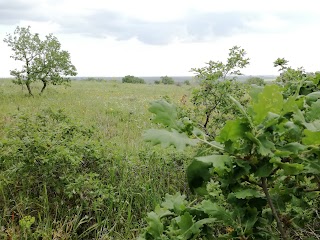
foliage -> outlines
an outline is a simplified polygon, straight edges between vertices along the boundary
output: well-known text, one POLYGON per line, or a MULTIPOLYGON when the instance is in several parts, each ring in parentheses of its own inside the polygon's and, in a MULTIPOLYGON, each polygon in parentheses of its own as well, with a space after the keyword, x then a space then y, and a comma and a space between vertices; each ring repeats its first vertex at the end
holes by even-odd
POLYGON ((162 79, 159 81, 163 84, 167 85, 171 85, 175 83, 173 78, 171 77, 165 76, 163 76, 159 79, 162 79))
MULTIPOLYGON (((0 169, 0 239, 134 239, 145 224, 143 217, 159 202, 165 193, 173 194, 177 191, 187 195, 189 191, 185 177, 185 165, 191 161, 189 151, 179 152, 168 151, 160 148, 150 149, 141 137, 141 132, 151 127, 150 118, 147 110, 149 101, 165 96, 173 103, 177 103, 183 94, 188 94, 189 89, 184 86, 180 88, 170 85, 155 85, 124 84, 112 81, 72 81, 72 88, 67 88, 60 86, 49 88, 44 96, 35 95, 33 99, 20 94, 21 88, 12 84, 10 79, 0 81, 0 87, 3 93, 0 97, 0 160, 4 153, 1 143, 9 141, 12 145, 5 145, 6 153, 12 146, 12 154, 11 159, 19 160, 17 154, 24 156, 24 152, 13 152, 17 148, 15 144, 18 140, 11 139, 10 134, 22 125, 20 117, 24 116, 28 118, 28 125, 34 125, 34 129, 41 129, 42 133, 35 130, 34 136, 40 136, 37 145, 49 148, 44 144, 50 142, 49 151, 36 152, 45 159, 50 159, 53 150, 57 148, 59 135, 53 136, 64 128, 71 126, 83 129, 88 129, 92 132, 89 138, 78 133, 70 142, 75 148, 79 144, 79 158, 85 150, 86 141, 95 152, 93 157, 91 153, 87 154, 94 164, 81 164, 80 171, 66 180, 70 183, 61 192, 52 198, 52 189, 50 185, 45 188, 40 182, 37 188, 41 190, 39 195, 31 189, 22 189, 19 182, 34 182, 34 177, 39 175, 46 181, 44 176, 39 173, 35 176, 30 173, 23 176, 11 176, 15 173, 3 175, 0 169), (50 112, 66 116, 66 120, 55 124, 48 115, 48 121, 47 128, 37 128, 37 115, 46 116, 50 112), (24 231, 18 221, 28 215, 36 218, 31 227, 31 232, 25 231, 28 236, 24 238, 24 231), (13 183, 3 188, 8 179, 19 179, 17 186, 13 183), (64 110, 59 114, 59 108, 64 110)), ((34 89, 41 87, 41 83, 34 83, 34 89)), ((24 148, 25 155, 32 151, 24 148)), ((72 150, 68 150, 73 154, 78 154, 72 150)))
MULTIPOLYGON (((318 112, 320 101, 319 91, 300 95, 298 90, 287 97, 282 95, 282 88, 276 85, 268 85, 263 88, 252 88, 251 93, 251 102, 246 110, 236 99, 230 96, 231 100, 241 113, 241 117, 228 121, 214 141, 207 141, 206 135, 192 131, 195 139, 209 146, 210 150, 200 156, 195 157, 186 170, 189 185, 192 191, 202 196, 202 200, 192 203, 187 202, 182 195, 166 196, 165 201, 147 216, 148 226, 142 234, 139 239, 217 239, 289 239, 294 238, 295 232, 309 223, 320 222, 319 218, 314 210, 318 208, 320 170, 319 166, 320 152, 320 116, 318 112), (221 226, 218 230, 216 226, 221 226)), ((161 103, 161 107, 151 108, 156 115, 155 119, 170 131, 173 126, 179 126, 181 120, 176 118, 177 113, 171 108, 166 108, 167 103, 161 103)), ((155 134, 151 136, 154 144, 172 140, 168 134, 168 139, 160 138, 155 134)), ((188 130, 181 131, 188 134, 194 126, 189 122, 188 130)), ((184 136, 180 135, 181 141, 185 141, 184 136)), ((319 231, 315 229, 315 234, 319 235, 319 231)))
POLYGON ((285 60, 287 59, 281 58, 277 58, 274 62, 274 67, 280 67, 279 70, 280 71, 285 71, 283 70, 287 69, 287 65, 289 61, 285 60))
POLYGON ((122 83, 130 83, 141 84, 145 84, 145 80, 141 78, 130 75, 128 75, 122 78, 122 83))
POLYGON ((263 79, 259 77, 251 77, 247 79, 246 79, 245 83, 250 85, 254 84, 258 86, 264 86, 265 84, 264 79, 263 79))
POLYGON ((238 46, 235 46, 229 50, 229 56, 226 63, 219 61, 209 61, 205 67, 201 68, 193 68, 192 71, 196 73, 196 76, 200 82, 199 88, 194 89, 192 99, 194 106, 193 118, 206 133, 208 135, 214 137, 218 132, 218 131, 228 119, 233 118, 235 111, 235 109, 230 102, 225 93, 231 94, 243 100, 242 102, 246 102, 246 95, 245 97, 246 87, 242 84, 234 79, 236 75, 241 75, 240 69, 244 68, 245 66, 249 64, 249 59, 245 58, 246 52, 238 46))
POLYGON ((10 71, 10 74, 15 77, 14 83, 26 86, 30 95, 32 95, 31 87, 30 86, 32 82, 41 81, 43 85, 41 93, 44 91, 48 84, 58 85, 59 84, 68 83, 69 79, 65 76, 74 76, 77 74, 75 66, 71 64, 70 55, 67 51, 61 50, 61 45, 57 38, 50 34, 45 37, 45 40, 41 40, 38 33, 32 34, 30 30, 30 26, 26 28, 18 26, 14 31, 14 35, 8 34, 4 41, 11 48, 14 53, 11 57, 15 60, 23 63, 21 71, 17 69, 10 71))

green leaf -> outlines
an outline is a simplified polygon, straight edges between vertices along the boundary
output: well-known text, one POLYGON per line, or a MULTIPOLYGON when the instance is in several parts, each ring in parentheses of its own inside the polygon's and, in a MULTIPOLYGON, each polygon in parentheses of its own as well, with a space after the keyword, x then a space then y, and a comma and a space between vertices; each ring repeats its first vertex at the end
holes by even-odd
POLYGON ((312 103, 312 104, 309 110, 306 114, 307 119, 309 120, 307 121, 312 121, 319 120, 320 118, 320 100, 315 101, 317 102, 312 103))
POLYGON ((184 150, 186 146, 190 145, 191 146, 195 146, 198 142, 199 141, 195 139, 191 139, 184 133, 180 133, 174 129, 171 130, 173 131, 169 131, 164 129, 150 129, 145 132, 143 136, 145 140, 145 141, 150 142, 154 145, 161 144, 162 147, 166 148, 172 145, 179 151, 183 151, 184 150))
POLYGON ((219 206, 218 204, 208 200, 204 200, 199 206, 199 209, 203 210, 203 212, 207 214, 211 217, 215 218, 219 221, 223 222, 226 225, 233 225, 234 220, 233 219, 231 212, 230 212, 223 207, 219 206))
POLYGON ((148 230, 147 231, 156 239, 160 238, 160 237, 163 233, 164 227, 162 222, 161 221, 159 216, 154 212, 149 212, 147 215, 148 230))
POLYGON ((303 132, 305 136, 302 139, 303 144, 308 145, 320 145, 320 131, 314 132, 307 129, 306 128, 303 132))
POLYGON ((280 90, 281 90, 279 86, 275 85, 267 85, 261 93, 259 93, 257 101, 253 102, 252 106, 254 113, 253 119, 255 124, 258 125, 265 119, 268 114, 268 112, 271 112, 276 114, 280 114, 282 110, 283 106, 283 97, 280 90))
POLYGON ((263 135, 258 137, 259 143, 258 152, 263 156, 269 156, 273 155, 273 151, 275 148, 274 143, 268 140, 266 136, 263 135))
POLYGON ((279 114, 271 113, 273 112, 268 112, 266 117, 263 123, 263 127, 266 128, 267 128, 276 124, 279 122, 280 116, 279 114))
POLYGON ((259 167, 255 173, 255 176, 258 177, 268 177, 271 173, 273 170, 273 164, 267 163, 259 167))
POLYGON ((244 199, 259 198, 264 196, 257 190, 253 189, 242 189, 244 190, 237 191, 233 193, 230 194, 234 195, 237 199, 244 199))
POLYGON ((189 239, 192 235, 194 233, 191 228, 194 226, 194 222, 192 217, 189 212, 185 212, 184 215, 176 217, 176 221, 178 225, 181 230, 181 235, 184 235, 185 239, 189 239))
POLYGON ((229 96, 229 97, 232 101, 238 108, 241 113, 245 116, 249 123, 251 127, 252 128, 253 128, 253 124, 251 119, 250 117, 244 108, 240 103, 239 101, 238 101, 230 95, 229 96))
POLYGON ((237 120, 229 120, 220 132, 219 136, 217 136, 216 141, 223 143, 229 141, 227 140, 231 140, 233 142, 235 142, 240 139, 244 137, 245 137, 245 133, 250 130, 246 124, 240 119, 235 119, 237 120))
POLYGON ((198 194, 204 193, 206 192, 205 187, 205 185, 210 178, 211 177, 210 172, 210 168, 216 168, 221 171, 229 171, 229 168, 232 162, 232 158, 226 155, 209 155, 211 156, 199 157, 195 158, 189 166, 188 165, 187 172, 187 176, 189 185, 192 190, 196 190, 197 189, 199 190, 198 194))
POLYGON ((294 96, 289 96, 287 100, 284 103, 283 107, 282 114, 286 114, 287 113, 296 111, 298 108, 297 102, 296 101, 296 97, 294 96))
POLYGON ((293 163, 283 163, 280 158, 276 157, 277 158, 272 158, 270 161, 270 163, 274 163, 282 169, 284 170, 284 175, 288 176, 293 175, 297 175, 304 171, 304 166, 303 164, 293 163))
POLYGON ((155 117, 153 118, 153 122, 162 124, 170 129, 172 128, 177 129, 177 123, 176 125, 177 118, 177 114, 176 107, 172 104, 171 104, 166 101, 161 99, 162 100, 153 101, 149 109, 150 112, 155 114, 155 117))
POLYGON ((165 200, 166 201, 162 202, 161 206, 169 210, 173 210, 174 212, 179 214, 186 209, 186 205, 185 196, 180 194, 178 191, 175 195, 166 194, 165 196, 165 200))
POLYGON ((307 147, 299 143, 295 142, 287 144, 282 147, 278 148, 279 150, 284 151, 290 152, 292 154, 297 154, 302 151, 306 150, 307 147))
POLYGON ((307 95, 306 98, 307 103, 310 104, 313 102, 318 101, 316 100, 320 99, 320 91, 316 91, 318 92, 313 92, 307 95))

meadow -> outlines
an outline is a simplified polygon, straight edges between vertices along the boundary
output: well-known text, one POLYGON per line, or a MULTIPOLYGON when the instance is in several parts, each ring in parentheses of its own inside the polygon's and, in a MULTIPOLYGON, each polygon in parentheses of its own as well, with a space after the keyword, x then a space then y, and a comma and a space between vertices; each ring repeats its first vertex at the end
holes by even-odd
MULTIPOLYGON (((50 86, 42 96, 36 95, 32 97, 28 96, 26 90, 14 84, 9 80, 0 80, 0 137, 4 140, 1 145, 2 163, 21 149, 11 152, 12 147, 21 143, 10 143, 10 134, 16 131, 29 132, 28 139, 32 138, 34 151, 43 147, 46 137, 50 135, 51 139, 60 134, 59 129, 72 124, 85 128, 92 128, 90 138, 82 141, 96 141, 101 147, 92 147, 97 153, 98 166, 92 167, 89 172, 83 169, 85 179, 80 180, 82 168, 71 169, 69 174, 79 174, 80 187, 76 188, 69 194, 69 198, 63 195, 56 196, 57 189, 48 189, 51 180, 39 180, 33 185, 25 185, 24 182, 32 181, 27 172, 23 173, 13 169, 8 176, 8 171, 2 171, 0 177, 3 182, 0 186, 2 193, 0 199, 0 238, 5 239, 131 239, 136 237, 141 228, 145 226, 144 217, 150 211, 160 202, 166 193, 188 192, 185 178, 184 167, 190 159, 188 152, 182 153, 178 152, 172 148, 164 150, 159 147, 153 147, 143 141, 142 133, 154 125, 151 121, 152 115, 148 110, 151 101, 164 98, 178 105, 183 96, 191 96, 191 86, 181 85, 125 84, 115 81, 71 81, 71 87, 61 86, 50 86), (48 111, 69 120, 63 123, 52 121, 52 124, 44 126, 49 130, 45 133, 38 129, 39 119, 32 119, 39 114, 44 118, 48 111), (86 186, 96 185, 103 184, 108 186, 108 196, 104 196, 98 206, 99 210, 90 211, 90 204, 96 204, 94 199, 102 194, 97 192, 99 187, 92 189, 82 189, 86 186), (20 117, 30 120, 30 125, 27 129, 21 130, 20 117), (64 198, 68 204, 59 204, 55 202, 59 198, 64 198), (34 222, 29 222, 30 226, 22 221, 34 216, 34 222), (85 197, 81 198, 87 190, 89 194, 85 197), (6 188, 11 185, 10 195, 6 188), (90 174, 96 174, 91 181, 90 174), (34 197, 29 193, 34 191, 34 197)), ((35 157, 43 160, 45 154, 50 155, 48 161, 53 157, 52 148, 42 152, 35 157)), ((41 176, 48 166, 42 161, 42 167, 35 170, 35 174, 41 176)), ((41 89, 36 83, 33 87, 35 92, 41 89)), ((47 119, 46 125, 52 120, 47 119)), ((54 171, 52 166, 48 171, 54 171)), ((80 146, 82 142, 75 142, 80 146)), ((0 168, 4 169, 3 163, 0 168)), ((69 177, 67 172, 65 176, 69 177)))

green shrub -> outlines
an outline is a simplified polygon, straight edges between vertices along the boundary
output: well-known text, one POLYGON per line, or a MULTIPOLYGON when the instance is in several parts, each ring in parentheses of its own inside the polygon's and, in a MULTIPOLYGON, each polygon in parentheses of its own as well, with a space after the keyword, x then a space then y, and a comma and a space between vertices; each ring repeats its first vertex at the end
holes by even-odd
POLYGON ((164 76, 162 76, 160 81, 162 82, 160 83, 167 85, 171 85, 175 83, 172 77, 164 76))
POLYGON ((246 79, 245 83, 250 85, 254 84, 258 86, 264 86, 265 84, 264 79, 263 79, 259 77, 251 77, 247 79, 246 79))
POLYGON ((130 75, 128 75, 122 78, 122 83, 130 83, 141 84, 145 84, 145 80, 141 78, 130 75))

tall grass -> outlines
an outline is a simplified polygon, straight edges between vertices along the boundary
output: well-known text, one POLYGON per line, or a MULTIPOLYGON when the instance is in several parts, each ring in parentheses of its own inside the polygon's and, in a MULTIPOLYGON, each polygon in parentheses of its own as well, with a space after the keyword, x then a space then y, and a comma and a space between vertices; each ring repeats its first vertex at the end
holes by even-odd
MULTIPOLYGON (((165 193, 188 192, 185 183, 184 167, 189 160, 188 153, 179 153, 173 150, 166 150, 152 147, 144 142, 141 136, 143 131, 153 126, 150 120, 151 116, 148 110, 149 102, 161 98, 166 98, 177 104, 184 95, 190 96, 190 86, 130 84, 126 84, 110 81, 72 81, 71 87, 57 86, 50 86, 42 96, 28 97, 26 90, 14 85, 8 80, 0 80, 0 140, 6 137, 10 131, 9 126, 14 126, 17 119, 13 116, 25 113, 31 115, 40 114, 45 108, 54 111, 61 110, 73 121, 82 125, 95 127, 93 138, 103 143, 104 148, 101 154, 99 176, 100 180, 112 190, 112 198, 102 210, 96 209, 91 213, 84 209, 82 204, 76 206, 77 198, 73 209, 66 210, 63 206, 51 204, 45 185, 39 186, 42 190, 37 201, 27 195, 28 189, 21 189, 20 197, 17 196, 13 199, 0 187, 0 206, 1 212, 0 225, 1 237, 22 238, 23 233, 18 221, 29 214, 37 218, 27 239, 90 239, 134 239, 138 231, 145 224, 143 218, 159 202, 165 193)), ((39 91, 41 86, 34 85, 34 92, 39 91)), ((0 178, 5 178, 1 172, 0 178)), ((27 182, 28 176, 24 176, 27 182)))

